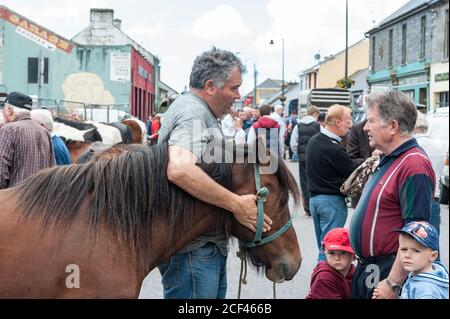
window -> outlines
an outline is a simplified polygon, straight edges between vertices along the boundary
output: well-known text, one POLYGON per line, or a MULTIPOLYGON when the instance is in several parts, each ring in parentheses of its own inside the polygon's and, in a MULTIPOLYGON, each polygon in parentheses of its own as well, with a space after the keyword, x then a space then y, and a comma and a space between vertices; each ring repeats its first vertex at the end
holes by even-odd
MULTIPOLYGON (((31 84, 38 84, 39 74, 39 58, 30 57, 29 59, 28 57, 28 83, 31 84)), ((48 74, 49 62, 48 58, 44 58, 44 82, 42 83, 48 84, 48 74)))
POLYGON ((425 57, 426 39, 426 17, 424 16, 422 17, 421 18, 421 46, 420 55, 420 59, 424 59, 425 57))
POLYGON ((448 60, 449 56, 449 11, 447 8, 445 15, 445 22, 444 47, 444 59, 448 60))
POLYGON ((448 107, 449 105, 449 93, 448 91, 446 92, 440 92, 439 94, 439 98, 438 107, 448 107))
POLYGON ((389 30, 389 35, 388 52, 388 64, 389 66, 393 66, 393 29, 389 30))
POLYGON ((374 71, 375 71, 375 67, 376 53, 376 37, 374 37, 376 36, 372 37, 372 53, 371 70, 374 71))
POLYGON ((428 102, 428 92, 427 88, 420 88, 419 91, 419 104, 425 108, 427 108, 428 102))
POLYGON ((401 62, 402 64, 406 64, 407 62, 407 24, 403 24, 402 27, 402 58, 401 62))

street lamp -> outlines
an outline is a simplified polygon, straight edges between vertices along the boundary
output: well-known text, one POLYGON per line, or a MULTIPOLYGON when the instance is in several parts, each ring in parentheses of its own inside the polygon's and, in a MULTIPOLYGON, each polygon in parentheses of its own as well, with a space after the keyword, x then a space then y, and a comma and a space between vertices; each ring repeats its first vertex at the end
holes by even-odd
MULTIPOLYGON (((285 87, 284 80, 284 74, 285 54, 284 37, 281 36, 282 44, 282 78, 281 95, 280 100, 281 100, 283 108, 284 108, 286 97, 285 99, 284 92, 285 87)), ((273 39, 271 39, 269 44, 272 45, 276 44, 275 43, 273 39)))
POLYGON ((250 59, 253 63, 253 68, 254 74, 253 72, 254 80, 254 88, 252 105, 255 109, 256 107, 256 103, 257 85, 257 74, 258 74, 256 66, 257 62, 257 59, 255 54, 240 52, 235 52, 237 56, 238 55, 246 55, 254 57, 254 60, 250 59))

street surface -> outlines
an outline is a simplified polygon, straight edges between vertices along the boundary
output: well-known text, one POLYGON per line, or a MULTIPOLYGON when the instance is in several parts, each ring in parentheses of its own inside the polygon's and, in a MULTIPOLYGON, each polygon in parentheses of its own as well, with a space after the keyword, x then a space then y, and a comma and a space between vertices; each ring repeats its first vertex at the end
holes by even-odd
MULTIPOLYGON (((293 215, 293 225, 296 231, 302 253, 303 259, 300 269, 292 281, 276 285, 276 297, 283 299, 303 299, 308 293, 311 273, 316 264, 318 251, 315 238, 313 222, 311 218, 305 217, 301 207, 294 211, 291 204, 291 212, 293 215)), ((273 284, 265 277, 263 273, 258 274, 251 264, 248 264, 247 285, 242 285, 241 299, 269 299, 273 298, 273 284)), ((227 299, 236 299, 238 294, 238 284, 241 264, 239 259, 236 255, 237 247, 237 240, 233 240, 231 244, 227 264, 228 284, 227 299)), ((152 299, 158 299, 163 298, 161 279, 159 272, 156 268, 148 275, 143 284, 139 298, 152 299)), ((449 269, 449 209, 448 205, 441 205, 441 214, 442 218, 441 227, 441 261, 449 269)), ((286 163, 298 182, 298 163, 293 163, 286 159, 286 163)), ((351 217, 353 210, 349 208, 349 216, 347 220, 347 225, 351 217)))

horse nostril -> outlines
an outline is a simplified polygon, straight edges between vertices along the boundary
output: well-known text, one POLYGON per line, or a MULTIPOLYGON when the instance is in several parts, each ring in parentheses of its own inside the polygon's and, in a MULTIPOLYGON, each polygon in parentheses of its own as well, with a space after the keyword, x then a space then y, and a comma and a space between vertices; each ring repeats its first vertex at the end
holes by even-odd
POLYGON ((253 265, 257 267, 265 266, 264 265, 264 263, 258 258, 254 256, 250 256, 252 257, 250 258, 253 265))

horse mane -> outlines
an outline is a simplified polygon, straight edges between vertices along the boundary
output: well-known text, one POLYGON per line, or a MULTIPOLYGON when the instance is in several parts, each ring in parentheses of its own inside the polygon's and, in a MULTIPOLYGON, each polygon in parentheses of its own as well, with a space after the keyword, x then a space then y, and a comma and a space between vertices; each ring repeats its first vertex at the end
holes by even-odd
MULTIPOLYGON (((196 199, 168 180, 167 176, 168 148, 166 143, 149 146, 120 145, 128 150, 106 159, 84 164, 75 164, 51 168, 40 172, 17 187, 18 207, 22 218, 33 218, 41 220, 41 227, 43 231, 56 224, 66 230, 72 224, 83 205, 87 205, 86 213, 90 229, 96 236, 100 225, 105 225, 123 246, 128 247, 133 261, 142 261, 142 254, 148 246, 152 231, 151 224, 152 220, 166 220, 171 227, 167 239, 169 243, 175 243, 174 239, 179 236, 180 229, 184 229, 193 216, 196 199)), ((294 197, 294 201, 298 204, 299 192, 297 184, 281 159, 276 174, 280 183, 279 203, 287 201, 291 192, 294 197)), ((213 163, 209 164, 201 163, 200 167, 217 182, 226 188, 231 190, 232 164, 213 163)), ((216 227, 224 227, 227 232, 230 214, 223 214, 223 219, 218 218, 216 227)))

